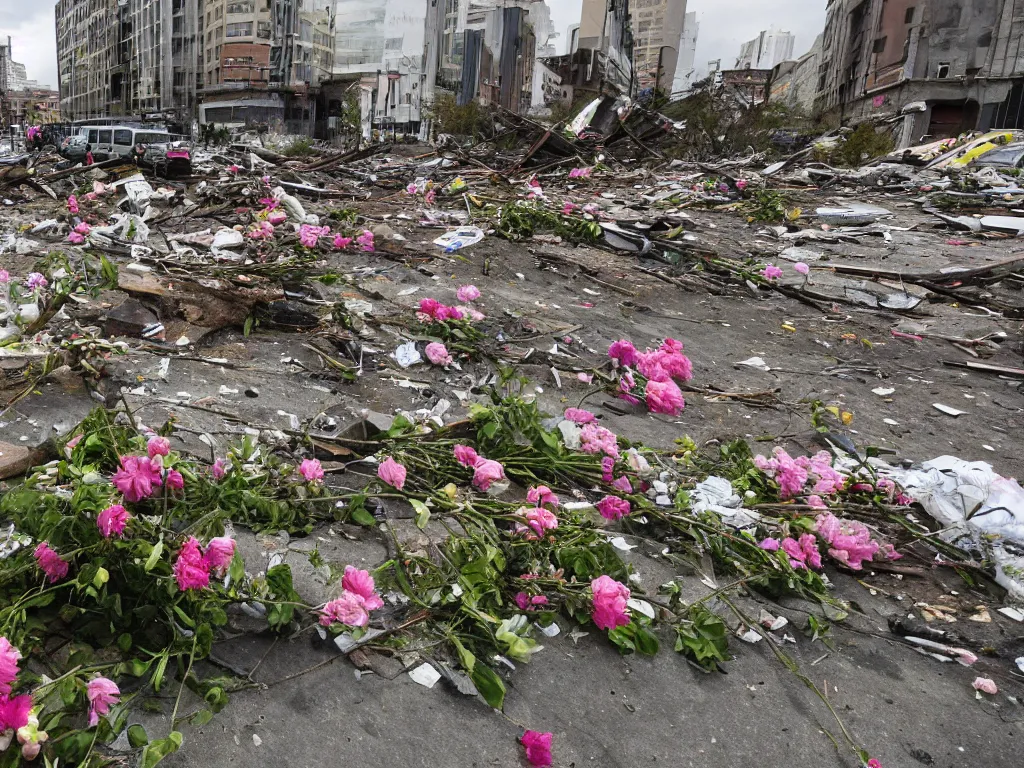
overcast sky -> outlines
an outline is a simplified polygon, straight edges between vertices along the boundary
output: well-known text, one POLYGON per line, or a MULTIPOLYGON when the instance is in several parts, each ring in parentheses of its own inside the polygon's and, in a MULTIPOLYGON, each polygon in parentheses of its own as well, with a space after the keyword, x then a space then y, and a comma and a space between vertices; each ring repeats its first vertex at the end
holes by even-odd
MULTIPOLYGON (((772 25, 791 32, 796 36, 794 56, 798 57, 809 49, 815 37, 823 28, 826 0, 688 0, 688 10, 697 12, 700 26, 695 64, 698 73, 706 70, 708 61, 721 58, 723 68, 729 68, 734 64, 740 45, 772 25)), ((29 77, 56 88, 57 82, 53 0, 0 0, 0 34, 5 42, 8 35, 12 38, 14 60, 26 65, 29 77)), ((547 0, 555 29, 560 35, 556 44, 560 52, 564 52, 566 44, 565 33, 569 25, 579 22, 582 0, 547 0)))

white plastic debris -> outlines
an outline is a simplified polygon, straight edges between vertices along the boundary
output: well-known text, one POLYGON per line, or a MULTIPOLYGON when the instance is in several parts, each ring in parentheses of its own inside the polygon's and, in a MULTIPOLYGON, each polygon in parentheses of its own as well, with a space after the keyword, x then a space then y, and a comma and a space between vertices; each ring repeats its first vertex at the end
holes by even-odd
MULTIPOLYGON (((223 227, 215 233, 210 247, 214 255, 219 255, 222 250, 243 245, 244 241, 243 234, 236 230, 227 227, 223 227)), ((235 254, 228 254, 233 256, 235 254)))
POLYGON ((955 418, 966 413, 966 411, 961 410, 939 403, 933 403, 934 408, 945 414, 955 418))
POLYGON ((484 239, 485 233, 479 227, 462 227, 445 233, 434 240, 434 244, 443 248, 445 253, 450 253, 469 246, 476 244, 484 239))
POLYGON ((725 523, 738 528, 744 528, 756 524, 761 517, 758 513, 744 509, 742 500, 734 491, 730 481, 721 477, 709 476, 688 493, 692 511, 696 513, 711 511, 719 515, 725 523))
POLYGON ((422 356, 418 350, 415 342, 409 341, 399 346, 391 356, 403 368, 408 368, 422 362, 422 356))
POLYGON ((884 397, 892 394, 895 392, 895 388, 887 387, 880 387, 872 389, 872 393, 884 397))
POLYGON ((1017 622, 1024 622, 1024 612, 1011 607, 1005 607, 998 609, 998 612, 1017 622))
POLYGON ((873 223, 882 216, 892 216, 891 212, 886 209, 873 205, 854 203, 840 207, 825 207, 816 209, 816 216, 822 223, 840 226, 859 226, 873 223))
POLYGON ((429 663, 424 663, 408 672, 409 677, 415 682, 429 689, 433 687, 441 677, 440 673, 429 663))
POLYGON ((767 372, 771 370, 762 357, 752 357, 745 360, 734 363, 734 365, 739 366, 752 367, 767 372))

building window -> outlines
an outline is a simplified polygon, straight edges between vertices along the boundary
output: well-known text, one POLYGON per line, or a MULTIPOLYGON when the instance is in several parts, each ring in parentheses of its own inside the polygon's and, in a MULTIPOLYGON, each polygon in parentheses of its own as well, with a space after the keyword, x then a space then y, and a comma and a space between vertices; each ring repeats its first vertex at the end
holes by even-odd
POLYGON ((230 38, 232 37, 251 36, 253 26, 251 22, 243 22, 241 23, 228 23, 226 29, 226 37, 230 38))
POLYGON ((241 14, 252 13, 254 10, 254 4, 253 0, 243 0, 239 2, 230 2, 227 6, 227 14, 241 14))
POLYGON ((271 23, 267 21, 261 21, 257 23, 257 37, 261 39, 271 39, 271 23))
POLYGON ((914 20, 915 6, 910 6, 912 7, 907 8, 905 14, 905 24, 911 24, 914 20))
POLYGON ((885 49, 887 37, 882 37, 874 40, 873 49, 873 53, 878 54, 882 53, 885 49))
POLYGON ((950 71, 951 67, 950 63, 946 62, 938 63, 936 74, 936 78, 941 79, 946 79, 950 77, 950 71))

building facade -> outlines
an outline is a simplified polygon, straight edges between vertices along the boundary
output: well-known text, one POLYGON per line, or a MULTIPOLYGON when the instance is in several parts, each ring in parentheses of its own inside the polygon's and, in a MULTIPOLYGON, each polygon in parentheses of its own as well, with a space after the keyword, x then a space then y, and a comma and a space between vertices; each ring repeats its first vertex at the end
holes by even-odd
POLYGON ((792 59, 795 41, 795 37, 790 32, 772 28, 762 31, 757 37, 743 44, 739 55, 736 61, 735 69, 748 69, 769 70, 784 61, 792 59))
POLYGON ((690 12, 685 14, 682 31, 680 35, 678 49, 679 53, 672 85, 672 95, 680 96, 689 90, 694 80, 695 72, 694 66, 699 26, 696 12, 690 12))
POLYGON ((1024 51, 1019 44, 1024 34, 1024 0, 831 0, 828 6, 819 70, 817 107, 837 112, 843 121, 893 114, 904 114, 904 128, 900 142, 903 147, 929 137, 933 139, 948 137, 970 129, 1024 128, 1024 51))
POLYGON ((631 0, 632 17, 633 65, 637 86, 640 90, 656 87, 662 90, 672 90, 677 66, 686 14, 686 0, 631 0))

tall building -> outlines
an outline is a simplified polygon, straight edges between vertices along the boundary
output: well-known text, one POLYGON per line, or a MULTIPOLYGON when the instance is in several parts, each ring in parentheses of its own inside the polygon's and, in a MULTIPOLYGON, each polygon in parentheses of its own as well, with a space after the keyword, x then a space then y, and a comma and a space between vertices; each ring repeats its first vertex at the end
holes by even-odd
POLYGON ((791 33, 773 27, 763 31, 757 37, 743 44, 734 69, 747 69, 770 70, 778 64, 792 58, 795 38, 791 33))
POLYGON ((633 65, 638 89, 643 89, 657 86, 661 90, 672 90, 676 71, 686 14, 686 0, 632 0, 633 65))
POLYGON ((902 146, 908 146, 926 136, 936 139, 953 136, 970 129, 1024 128, 1024 52, 1019 43, 1024 36, 1024 0, 974 0, 969 6, 962 0, 831 0, 828 5, 818 75, 816 107, 837 112, 842 120, 856 120, 875 115, 903 114, 902 146))
POLYGON ((694 64, 699 28, 696 12, 690 12, 685 15, 683 28, 680 36, 678 49, 679 53, 674 77, 672 85, 672 94, 681 95, 689 90, 694 80, 695 72, 694 64))

